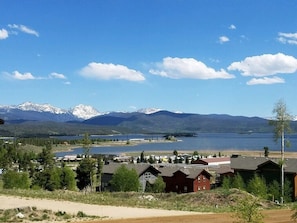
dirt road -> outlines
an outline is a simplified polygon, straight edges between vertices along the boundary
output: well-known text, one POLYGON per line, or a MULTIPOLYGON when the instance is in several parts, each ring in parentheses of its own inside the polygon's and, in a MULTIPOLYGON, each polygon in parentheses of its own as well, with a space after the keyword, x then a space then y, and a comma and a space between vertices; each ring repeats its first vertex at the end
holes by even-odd
MULTIPOLYGON (((0 195, 0 209, 8 209, 20 207, 36 207, 39 209, 49 209, 55 211, 64 211, 70 214, 77 214, 77 212, 81 211, 87 214, 102 217, 106 217, 103 223, 181 223, 230 223, 235 221, 230 214, 224 213, 225 214, 198 213, 178 211, 171 211, 155 209, 134 208, 126 207, 103 206, 99 205, 93 205, 64 201, 58 201, 43 199, 22 198, 18 197, 0 195)), ((291 216, 293 211, 289 210, 271 210, 263 212, 265 217, 264 220, 265 223, 292 223, 291 216)), ((90 222, 97 223, 102 223, 102 220, 92 221, 90 222)))
POLYGON ((94 205, 86 204, 64 201, 59 201, 44 199, 21 198, 21 197, 6 196, 0 195, 0 209, 8 209, 24 207, 35 207, 38 209, 47 209, 55 211, 64 211, 70 214, 76 214, 81 211, 88 215, 103 217, 110 219, 122 219, 133 218, 148 217, 173 216, 177 216, 193 214, 193 212, 177 211, 172 211, 156 209, 135 208, 129 207, 120 207, 112 206, 94 205))
MULTIPOLYGON (((232 218, 230 214, 202 214, 200 215, 190 215, 180 216, 162 217, 135 219, 108 220, 103 222, 106 223, 231 223, 235 221, 236 220, 232 218)), ((289 210, 276 210, 270 211, 272 210, 268 211, 263 211, 265 217, 264 220, 265 223, 293 223, 290 216, 291 216, 292 212, 289 210)), ((95 221, 91 223, 102 223, 102 221, 95 221)))

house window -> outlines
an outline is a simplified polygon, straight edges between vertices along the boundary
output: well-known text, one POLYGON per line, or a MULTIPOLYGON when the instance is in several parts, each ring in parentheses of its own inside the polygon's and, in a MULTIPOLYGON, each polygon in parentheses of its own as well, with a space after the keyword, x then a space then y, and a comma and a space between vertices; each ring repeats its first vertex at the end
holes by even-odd
POLYGON ((206 186, 204 184, 203 189, 204 190, 206 190, 206 186))
POLYGON ((200 181, 200 176, 198 176, 198 181, 200 181))
POLYGON ((187 190, 187 186, 184 186, 184 192, 185 192, 189 191, 187 190))
POLYGON ((199 185, 198 187, 198 191, 202 190, 201 189, 199 185))
POLYGON ((207 181, 206 180, 206 178, 203 174, 203 182, 207 181))

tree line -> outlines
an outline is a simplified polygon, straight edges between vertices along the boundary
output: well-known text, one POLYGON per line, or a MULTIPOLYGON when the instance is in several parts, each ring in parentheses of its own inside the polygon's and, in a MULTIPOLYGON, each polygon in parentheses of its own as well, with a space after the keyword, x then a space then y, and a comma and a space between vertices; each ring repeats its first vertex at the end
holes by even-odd
MULTIPOLYGON (((232 188, 234 188, 249 192, 249 193, 261 198, 280 202, 281 197, 282 195, 280 189, 280 185, 279 181, 275 180, 274 180, 268 185, 266 182, 265 178, 260 176, 261 175, 255 174, 249 181, 245 182, 241 175, 237 173, 235 176, 231 177, 224 177, 222 183, 222 188, 228 190, 232 188)), ((287 202, 291 202, 292 200, 292 193, 293 189, 291 184, 289 180, 286 179, 285 182, 284 197, 284 201, 287 202)))
MULTIPOLYGON (((42 189, 51 191, 63 189, 64 190, 97 191, 101 191, 101 178, 104 161, 104 158, 100 155, 95 154, 91 156, 89 153, 89 148, 92 143, 87 133, 80 142, 83 144, 84 152, 83 159, 80 161, 75 169, 70 168, 65 161, 57 162, 54 157, 52 149, 52 142, 47 140, 35 140, 38 144, 44 141, 44 144, 41 153, 35 153, 31 151, 26 151, 19 148, 16 143, 9 143, 3 140, 0 141, 0 168, 3 172, 2 175, 3 187, 7 189, 15 188, 28 189, 42 189)), ((139 182, 139 177, 134 169, 130 170, 123 166, 121 166, 115 173, 110 183, 112 187, 113 191, 139 191, 142 185, 139 182)), ((163 192, 165 188, 165 184, 161 178, 158 178, 155 184, 146 186, 148 192, 163 192)))

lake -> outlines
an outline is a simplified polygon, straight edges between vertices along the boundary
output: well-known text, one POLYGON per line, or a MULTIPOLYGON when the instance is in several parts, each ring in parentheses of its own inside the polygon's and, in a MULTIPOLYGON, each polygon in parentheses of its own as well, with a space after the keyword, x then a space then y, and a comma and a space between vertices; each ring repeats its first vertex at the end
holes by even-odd
MULTIPOLYGON (((270 151, 280 151, 280 140, 276 143, 271 133, 256 133, 248 134, 226 133, 199 133, 197 137, 179 137, 177 142, 160 143, 156 142, 152 143, 141 143, 137 145, 129 146, 109 146, 91 147, 90 152, 92 154, 117 154, 131 152, 139 152, 143 151, 147 152, 152 151, 165 151, 171 154, 175 149, 179 152, 186 151, 193 151, 212 150, 216 151, 229 150, 263 150, 263 147, 267 146, 270 151)), ((92 138, 99 138, 119 140, 144 139, 161 139, 163 135, 154 135, 133 134, 129 135, 99 136, 89 136, 92 138)), ((291 143, 291 147, 286 149, 286 151, 297 151, 297 134, 291 134, 286 137, 291 143)), ((72 155, 77 154, 84 154, 84 148, 77 148, 72 151, 62 152, 56 153, 56 156, 72 155)), ((64 139, 74 139, 74 137, 66 136, 64 139)), ((63 139, 62 136, 57 138, 63 139)))

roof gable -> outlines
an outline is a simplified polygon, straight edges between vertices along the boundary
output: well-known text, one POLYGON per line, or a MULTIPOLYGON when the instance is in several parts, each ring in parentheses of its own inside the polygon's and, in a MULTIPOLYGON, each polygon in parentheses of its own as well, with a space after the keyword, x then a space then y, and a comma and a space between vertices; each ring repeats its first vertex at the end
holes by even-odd
POLYGON ((231 158, 231 168, 233 169, 250 170, 255 170, 259 167, 257 166, 267 161, 268 159, 269 158, 261 157, 253 157, 237 156, 239 157, 231 158))
POLYGON ((159 169, 161 172, 161 176, 166 177, 172 177, 178 173, 180 173, 184 174, 186 178, 193 179, 197 178, 199 175, 203 174, 206 176, 210 177, 211 175, 209 172, 202 168, 197 168, 189 166, 184 167, 172 166, 165 166, 159 169))
POLYGON ((122 165, 125 165, 126 168, 130 170, 133 169, 135 169, 138 175, 139 176, 140 176, 144 173, 149 171, 150 172, 157 174, 161 172, 152 166, 153 165, 147 164, 130 164, 116 163, 112 163, 110 164, 104 165, 102 171, 103 174, 111 174, 111 175, 115 173, 118 168, 122 165))
POLYGON ((266 168, 275 169, 280 169, 280 166, 278 162, 273 160, 267 160, 267 161, 263 163, 258 165, 258 169, 266 168))
MULTIPOLYGON (((240 156, 235 158, 231 158, 231 168, 235 170, 256 170, 260 168, 264 168, 268 166, 266 165, 271 165, 275 168, 279 168, 279 163, 280 159, 261 157, 242 157, 240 156)), ((289 158, 284 160, 284 169, 286 173, 297 173, 297 159, 291 158, 289 158)))

